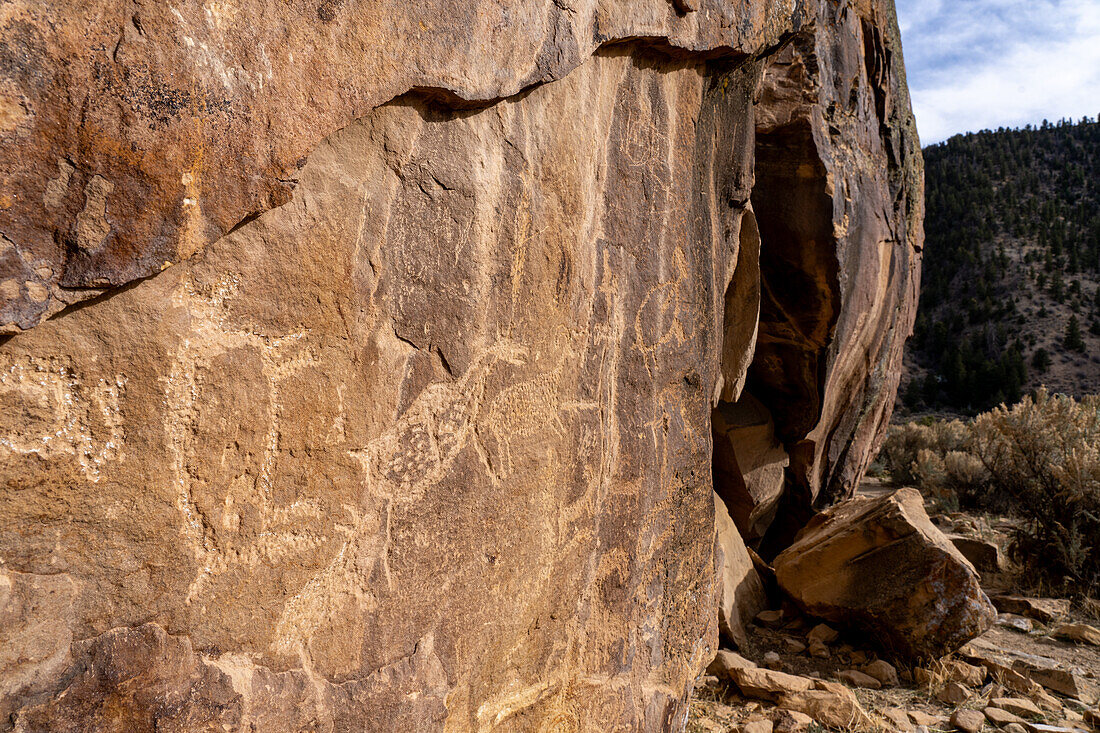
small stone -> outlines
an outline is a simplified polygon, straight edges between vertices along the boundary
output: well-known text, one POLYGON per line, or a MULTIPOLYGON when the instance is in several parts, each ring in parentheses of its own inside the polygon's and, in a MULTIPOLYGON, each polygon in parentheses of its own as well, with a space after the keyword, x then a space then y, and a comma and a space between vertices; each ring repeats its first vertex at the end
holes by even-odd
POLYGON ((865 665, 870 659, 867 653, 861 650, 857 650, 850 653, 849 658, 853 665, 865 665))
POLYGON ((743 723, 740 728, 741 733, 773 733, 774 726, 772 721, 768 719, 758 719, 743 723))
POLYGON ((939 717, 921 711, 911 710, 908 713, 910 718, 916 726, 933 727, 940 723, 942 719, 939 717))
POLYGON ((1038 686, 1030 692, 1025 694, 1041 708, 1048 711, 1055 712, 1060 712, 1064 709, 1060 700, 1038 686))
POLYGON ((894 729, 903 733, 910 733, 915 726, 908 714, 903 708, 891 707, 881 711, 883 716, 892 724, 894 729))
POLYGON ((810 655, 817 658, 827 658, 831 655, 828 647, 825 643, 815 640, 809 644, 808 650, 810 655))
POLYGON ((1023 725, 1029 733, 1082 733, 1079 729, 1071 725, 1052 725, 1033 722, 1027 722, 1023 725))
POLYGON ((948 682, 936 695, 936 699, 947 704, 954 705, 959 705, 964 703, 971 697, 971 691, 966 687, 956 682, 948 682))
POLYGON ((1019 723, 1012 722, 1005 725, 1003 729, 1007 733, 1027 733, 1027 730, 1022 723, 1019 723))
POLYGON ((997 619, 997 625, 1005 628, 1024 633, 1029 633, 1034 630, 1035 623, 1032 619, 1019 615, 1008 613, 1001 613, 997 619))
POLYGON ((941 663, 941 670, 946 679, 970 687, 980 687, 987 676, 987 671, 985 667, 973 665, 957 660, 948 660, 941 663))
POLYGON ((814 627, 807 636, 811 644, 816 641, 826 644, 834 642, 839 636, 839 632, 826 624, 822 623, 814 627))
POLYGON ((950 719, 951 724, 957 729, 966 733, 979 733, 982 729, 985 723, 985 717, 983 713, 979 711, 965 708, 960 708, 954 712, 950 719))
POLYGON ((1078 643, 1096 646, 1100 646, 1100 629, 1084 624, 1066 624, 1056 628, 1052 633, 1054 637, 1078 643))
POLYGON ((784 642, 789 652, 795 654, 799 654, 807 649, 807 645, 801 641, 792 637, 785 637, 784 642))
POLYGON ((883 687, 895 687, 899 685, 899 680, 897 672, 894 666, 884 660, 877 660, 866 665, 863 670, 867 674, 879 681, 883 687))
POLYGON ((763 666, 772 670, 778 670, 782 668, 783 664, 782 660, 779 654, 773 651, 769 651, 764 655, 763 662, 763 666))
POLYGON ((934 677, 932 672, 926 668, 915 668, 913 671, 913 677, 916 684, 923 686, 930 685, 934 677))
POLYGON ((783 625, 784 621, 783 612, 776 610, 766 610, 756 615, 755 620, 755 624, 768 628, 777 629, 783 625))
POLYGON ((718 676, 707 674, 702 676, 696 681, 695 685, 697 689, 709 687, 717 687, 720 683, 718 676))
POLYGON ((882 683, 877 679, 869 675, 853 669, 837 672, 836 676, 840 681, 852 687, 872 689, 881 689, 882 683))
POLYGON ((773 715, 774 727, 775 733, 802 733, 808 729, 814 722, 811 717, 803 713, 792 710, 780 709, 773 715))
POLYGON ((1021 698, 995 698, 990 701, 991 706, 1002 709, 1019 716, 1024 717, 1042 717, 1043 713, 1032 701, 1021 698))
POLYGON ((1014 714, 999 708, 993 707, 986 707, 983 712, 988 720, 995 725, 1002 728, 1011 723, 1023 724, 1025 721, 1014 714))

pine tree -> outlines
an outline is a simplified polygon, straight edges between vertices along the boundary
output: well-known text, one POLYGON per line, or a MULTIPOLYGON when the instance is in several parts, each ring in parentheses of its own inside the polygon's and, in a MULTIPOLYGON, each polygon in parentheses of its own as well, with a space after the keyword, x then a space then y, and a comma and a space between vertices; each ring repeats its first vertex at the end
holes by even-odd
POLYGON ((1070 317, 1066 327, 1064 342, 1065 347, 1072 351, 1085 352, 1085 346, 1078 318, 1076 315, 1070 317))
POLYGON ((1038 373, 1045 373, 1051 365, 1052 361, 1049 352, 1044 348, 1039 348, 1034 353, 1032 359, 1032 366, 1038 373))

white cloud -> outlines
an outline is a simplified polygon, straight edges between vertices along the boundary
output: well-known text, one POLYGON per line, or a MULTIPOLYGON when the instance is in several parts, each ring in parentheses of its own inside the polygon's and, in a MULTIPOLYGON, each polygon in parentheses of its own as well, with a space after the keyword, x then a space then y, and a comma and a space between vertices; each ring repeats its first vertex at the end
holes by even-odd
POLYGON ((958 0, 947 4, 939 0, 898 0, 899 21, 902 27, 908 77, 922 143, 938 142, 955 133, 1004 126, 1017 126, 1065 117, 1096 116, 1100 111, 1100 2, 1093 0, 958 0))

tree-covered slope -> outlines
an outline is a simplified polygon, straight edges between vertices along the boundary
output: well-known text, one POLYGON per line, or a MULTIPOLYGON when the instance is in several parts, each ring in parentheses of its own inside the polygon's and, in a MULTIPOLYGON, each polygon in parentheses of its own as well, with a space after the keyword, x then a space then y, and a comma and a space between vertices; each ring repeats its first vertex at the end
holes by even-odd
POLYGON ((899 400, 909 409, 947 409, 970 412, 1017 400, 1023 392, 1043 384, 1056 391, 1077 395, 1100 391, 1100 123, 1086 117, 1078 123, 1064 122, 1014 130, 985 131, 954 137, 944 143, 926 147, 926 239, 921 299, 914 334, 908 345, 906 382, 899 400))

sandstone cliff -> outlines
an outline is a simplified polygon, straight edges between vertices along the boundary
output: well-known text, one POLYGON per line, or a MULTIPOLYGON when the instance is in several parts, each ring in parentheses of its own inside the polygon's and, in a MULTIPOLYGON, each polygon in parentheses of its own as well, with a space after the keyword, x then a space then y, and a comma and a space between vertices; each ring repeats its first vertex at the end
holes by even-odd
POLYGON ((205 2, 16 2, 0 11, 0 328, 0 568, 0 730, 443 730, 679 730, 693 679, 715 654, 717 615, 711 411, 751 397, 768 415, 770 454, 784 456, 770 520, 759 527, 764 544, 780 549, 814 506, 851 493, 889 414, 919 278, 921 166, 890 1, 633 0, 205 2))

